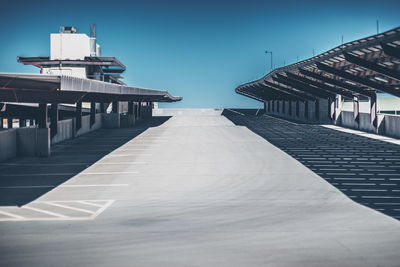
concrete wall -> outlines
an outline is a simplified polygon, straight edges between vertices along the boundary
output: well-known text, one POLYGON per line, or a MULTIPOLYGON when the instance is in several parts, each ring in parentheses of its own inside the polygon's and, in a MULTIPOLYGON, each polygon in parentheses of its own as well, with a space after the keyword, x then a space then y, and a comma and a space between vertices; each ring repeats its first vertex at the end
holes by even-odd
POLYGON ((17 135, 16 143, 17 145, 17 155, 24 156, 35 156, 36 154, 37 133, 37 129, 35 126, 32 126, 28 127, 20 128, 16 129, 17 135))
POLYGON ((100 113, 95 115, 95 122, 91 127, 90 122, 90 115, 84 116, 82 118, 82 122, 81 127, 80 129, 76 131, 75 136, 79 136, 87 133, 101 128, 102 126, 102 113, 101 115, 100 113))
POLYGON ((16 156, 17 154, 17 146, 16 139, 17 135, 16 133, 16 129, 12 129, 8 130, 1 130, 0 133, 0 161, 3 161, 16 156))
POLYGON ((57 128, 57 134, 51 138, 51 144, 55 144, 65 140, 73 138, 87 133, 101 128, 103 123, 102 122, 102 114, 98 113, 95 117, 95 123, 90 127, 90 115, 82 116, 82 121, 80 130, 76 130, 75 124, 75 118, 71 119, 64 120, 58 121, 57 128))
POLYGON ((103 128, 119 128, 120 126, 120 114, 118 113, 103 113, 102 116, 102 122, 103 128))
MULTIPOLYGON (((59 121, 57 125, 57 134, 52 138, 50 138, 50 128, 37 128, 34 126, 4 130, 0 130, 0 162, 17 156, 50 156, 50 145, 85 134, 92 131, 102 128, 110 128, 129 127, 133 126, 135 123, 135 115, 114 113, 104 114, 98 113, 95 117, 95 123, 90 126, 90 115, 83 116, 81 128, 76 132, 75 119, 70 119, 59 121)), ((145 107, 145 116, 142 112, 142 117, 151 115, 151 107, 145 107)))
POLYGON ((300 122, 315 123, 331 123, 329 116, 328 105, 328 101, 324 99, 319 99, 319 119, 316 118, 315 104, 314 101, 308 101, 308 112, 306 116, 305 112, 306 110, 304 101, 299 101, 299 116, 296 115, 296 101, 285 101, 285 105, 283 105, 283 101, 275 101, 275 108, 273 111, 271 106, 271 112, 268 112, 268 107, 266 113, 267 114, 271 114, 280 117, 300 122), (292 107, 292 111, 289 115, 289 108, 290 104, 292 107), (277 106, 279 102, 279 113, 277 110, 277 106))
POLYGON ((75 127, 74 119, 68 119, 64 120, 58 121, 57 128, 57 133, 53 138, 52 136, 51 143, 54 144, 55 144, 64 140, 70 139, 74 137, 75 127))
POLYGON ((384 115, 383 126, 383 130, 384 128, 385 135, 396 138, 400 138, 400 115, 384 115))

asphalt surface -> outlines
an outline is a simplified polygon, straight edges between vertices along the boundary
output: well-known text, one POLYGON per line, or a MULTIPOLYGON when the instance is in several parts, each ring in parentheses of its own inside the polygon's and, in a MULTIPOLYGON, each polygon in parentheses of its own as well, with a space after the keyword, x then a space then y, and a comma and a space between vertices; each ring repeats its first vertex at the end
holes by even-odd
POLYGON ((58 145, 51 158, 18 159, 1 164, 1 193, 15 190, 2 201, 0 209, 0 262, 2 266, 400 266, 400 222, 390 217, 353 201, 336 188, 296 160, 245 127, 235 125, 224 116, 174 116, 159 126, 160 117, 147 125, 129 129, 103 130, 58 145), (26 189, 42 188, 43 192, 28 193, 28 198, 21 198, 26 189))

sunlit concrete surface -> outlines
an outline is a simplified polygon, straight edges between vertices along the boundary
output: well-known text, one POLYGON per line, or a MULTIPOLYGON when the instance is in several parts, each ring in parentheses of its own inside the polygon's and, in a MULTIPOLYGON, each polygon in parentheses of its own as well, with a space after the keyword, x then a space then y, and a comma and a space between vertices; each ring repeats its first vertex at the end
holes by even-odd
MULTIPOLYGON (((69 178, 32 201, 23 205, 39 205, 45 203, 60 203, 76 210, 55 206, 47 211, 71 217, 72 213, 90 209, 90 204, 84 208, 83 204, 98 201, 113 201, 99 214, 93 218, 78 220, 13 220, 0 222, 0 261, 2 266, 400 266, 400 225, 399 221, 356 203, 297 161, 243 126, 236 126, 223 116, 191 116, 172 117, 159 126, 144 128, 135 135, 134 128, 105 131, 91 138, 60 144, 55 155, 47 159, 37 159, 33 162, 18 160, 6 162, 22 169, 27 167, 22 164, 61 163, 52 157, 70 158, 71 163, 89 163, 81 169, 71 166, 69 178), (125 143, 119 147, 114 142, 122 137, 125 143)), ((31 177, 20 182, 16 186, 33 185, 48 176, 33 175, 35 171, 43 174, 58 172, 53 166, 42 166, 38 171, 30 166, 31 177)), ((32 216, 21 212, 20 207, 2 206, 0 211, 7 209, 11 213, 19 209, 21 218, 32 216)), ((8 178, 1 186, 8 186, 22 177, 8 178)), ((3 167, 3 174, 15 169, 3 167)), ((13 203, 11 195, 7 203, 13 203)))

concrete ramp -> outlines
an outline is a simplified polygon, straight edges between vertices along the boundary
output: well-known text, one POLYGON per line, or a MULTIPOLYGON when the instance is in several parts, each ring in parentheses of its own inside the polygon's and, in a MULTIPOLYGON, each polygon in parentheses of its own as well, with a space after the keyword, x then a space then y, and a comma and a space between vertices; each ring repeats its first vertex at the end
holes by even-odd
POLYGON ((161 109, 157 108, 159 109, 153 109, 153 116, 217 116, 222 114, 223 109, 200 108, 198 109, 187 109, 183 108, 179 109, 172 109, 174 108, 169 109, 169 108, 165 109, 161 109))
MULTIPOLYGON (((6 266, 18 266, 27 261, 32 266, 82 265, 90 266, 292 266, 400 266, 400 222, 354 202, 324 180, 294 159, 245 127, 235 125, 223 116, 174 116, 161 125, 150 128, 109 154, 63 185, 40 198, 41 203, 56 203, 71 206, 76 204, 68 201, 79 200, 80 205, 102 200, 114 201, 109 207, 92 221, 22 222, 0 223, 1 240, 0 247, 1 262, 6 266), (76 188, 80 184, 101 184, 102 187, 76 188)), ((74 206, 76 211, 83 210, 82 206, 74 206)))

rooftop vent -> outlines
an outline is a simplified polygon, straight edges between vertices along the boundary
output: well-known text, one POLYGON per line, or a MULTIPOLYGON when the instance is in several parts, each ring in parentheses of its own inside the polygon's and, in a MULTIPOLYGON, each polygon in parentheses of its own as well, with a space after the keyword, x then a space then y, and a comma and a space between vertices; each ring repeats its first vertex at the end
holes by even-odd
POLYGON ((76 27, 72 26, 61 26, 60 29, 60 33, 76 33, 77 31, 76 27))

